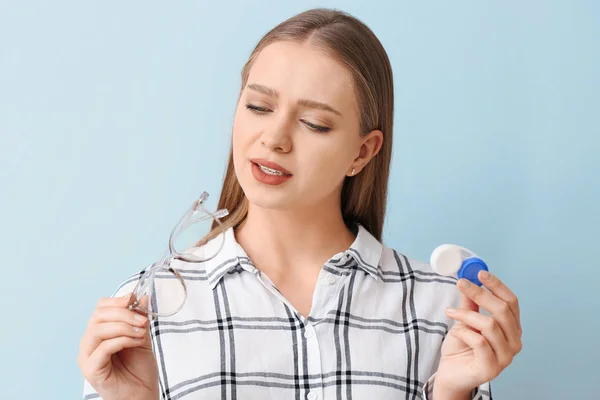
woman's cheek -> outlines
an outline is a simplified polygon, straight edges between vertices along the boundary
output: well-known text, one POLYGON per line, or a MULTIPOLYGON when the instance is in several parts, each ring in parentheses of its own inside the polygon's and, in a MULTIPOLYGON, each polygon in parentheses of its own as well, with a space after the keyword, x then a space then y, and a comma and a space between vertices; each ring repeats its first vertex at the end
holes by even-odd
POLYGON ((329 188, 333 187, 339 183, 342 178, 343 173, 340 173, 340 168, 334 160, 332 160, 332 157, 325 157, 319 161, 321 162, 315 162, 312 166, 312 174, 314 181, 320 184, 321 186, 329 188))

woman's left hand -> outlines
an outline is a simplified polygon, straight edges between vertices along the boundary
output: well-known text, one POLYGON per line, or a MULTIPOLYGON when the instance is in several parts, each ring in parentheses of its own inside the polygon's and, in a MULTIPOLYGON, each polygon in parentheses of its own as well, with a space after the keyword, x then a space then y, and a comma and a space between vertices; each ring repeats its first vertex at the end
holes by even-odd
POLYGON ((447 315, 458 322, 450 330, 443 343, 441 358, 434 382, 434 399, 466 397, 474 388, 497 377, 512 361, 522 348, 522 333, 518 300, 514 293, 499 279, 486 271, 480 271, 478 278, 489 291, 463 278, 458 281, 457 285, 462 294, 462 304, 460 309, 447 309, 447 315), (479 313, 479 307, 489 312, 490 316, 479 313))

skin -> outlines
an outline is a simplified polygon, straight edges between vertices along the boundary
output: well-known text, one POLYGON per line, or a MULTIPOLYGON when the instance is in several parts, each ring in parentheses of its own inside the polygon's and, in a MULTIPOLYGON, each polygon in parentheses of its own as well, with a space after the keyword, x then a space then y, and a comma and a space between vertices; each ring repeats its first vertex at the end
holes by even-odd
POLYGON ((471 389, 495 378, 507 367, 511 364, 514 358, 522 349, 522 331, 518 298, 497 276, 480 270, 478 277, 484 286, 480 287, 463 278, 458 281, 457 286, 462 293, 462 303, 459 309, 448 308, 445 313, 457 322, 451 329, 442 346, 442 355, 438 369, 433 395, 434 399, 469 399, 471 389), (479 313, 480 308, 490 312, 490 316, 479 313))
MULTIPOLYGON (((335 254, 347 249, 355 238, 344 224, 341 209, 341 190, 344 179, 358 175, 380 150, 384 137, 377 129, 360 136, 358 107, 351 76, 342 64, 309 43, 276 42, 262 50, 252 67, 236 108, 233 132, 233 155, 236 175, 249 201, 248 217, 235 231, 236 238, 259 269, 263 271, 303 316, 309 316, 315 283, 323 264, 335 254), (282 185, 272 186, 256 181, 251 171, 251 158, 263 158, 277 163, 292 173, 293 177, 282 185), (270 251, 264 251, 266 242, 270 251)), ((448 316, 458 321, 444 341, 441 360, 434 386, 434 399, 466 399, 470 390, 498 375, 521 349, 521 332, 517 297, 497 278, 481 278, 489 292, 473 285, 463 290, 463 306, 448 316), (479 306, 491 312, 491 318, 478 313, 479 306)), ((126 309, 128 297, 119 299, 101 299, 80 344, 79 365, 85 377, 105 400, 125 398, 158 399, 156 360, 152 355, 146 321, 134 319, 134 313, 126 309), (144 328, 139 333, 134 327, 144 328)))
POLYGON ((346 69, 331 57, 306 43, 277 42, 263 49, 252 67, 236 111, 233 132, 233 152, 236 175, 249 201, 248 217, 236 232, 236 238, 259 269, 266 273, 288 300, 305 316, 309 314, 314 287, 321 267, 331 256, 348 248, 355 239, 344 223, 341 210, 341 191, 344 180, 355 169, 355 177, 380 149, 383 142, 383 134, 376 129, 365 136, 360 136, 358 107, 355 99, 352 78, 346 69), (257 181, 251 171, 251 158, 262 158, 276 162, 294 175, 290 180, 278 186, 270 186, 257 181), (335 111, 324 110, 307 105, 303 100, 322 103, 335 111), (265 243, 269 243, 269 252, 263 251, 265 243), (327 128, 326 132, 316 126, 327 128))
MULTIPOLYGON (((158 376, 157 363, 153 353, 148 327, 148 319, 144 316, 127 309, 130 295, 118 298, 104 298, 100 299, 93 314, 90 319, 86 330, 81 340, 78 358, 78 363, 83 375, 104 400, 131 399, 135 400, 150 399, 159 399, 158 376)), ((143 306, 147 306, 147 297, 141 301, 143 306)))

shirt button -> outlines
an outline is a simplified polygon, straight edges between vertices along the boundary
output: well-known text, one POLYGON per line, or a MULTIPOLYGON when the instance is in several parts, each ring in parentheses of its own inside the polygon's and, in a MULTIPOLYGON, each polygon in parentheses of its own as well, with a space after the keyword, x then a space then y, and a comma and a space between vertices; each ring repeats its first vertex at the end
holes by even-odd
POLYGON ((308 339, 309 338, 313 336, 313 332, 312 329, 306 329, 304 333, 304 337, 308 339))
POLYGON ((332 275, 329 275, 326 280, 326 282, 330 285, 335 283, 336 281, 336 277, 332 275))
POLYGON ((317 394, 313 392, 309 392, 307 395, 307 399, 310 400, 316 400, 317 398, 317 394))

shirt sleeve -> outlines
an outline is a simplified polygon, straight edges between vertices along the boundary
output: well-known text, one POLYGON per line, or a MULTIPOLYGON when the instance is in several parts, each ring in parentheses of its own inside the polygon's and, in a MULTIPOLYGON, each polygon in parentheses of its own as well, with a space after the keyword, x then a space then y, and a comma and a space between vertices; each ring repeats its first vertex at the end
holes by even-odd
MULTIPOLYGON (((491 389, 491 382, 486 382, 473 390, 471 394, 471 400, 492 400, 491 389)), ((423 390, 423 400, 435 400, 433 396, 433 389, 435 378, 435 373, 428 380, 425 384, 423 390)))
POLYGON ((95 390, 87 380, 84 380, 83 399, 84 400, 88 400, 97 399, 101 400, 101 398, 97 393, 95 390))

